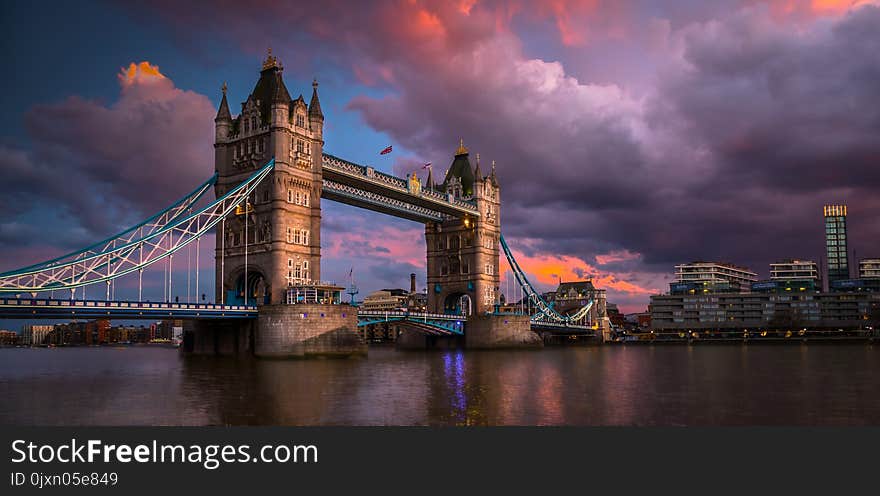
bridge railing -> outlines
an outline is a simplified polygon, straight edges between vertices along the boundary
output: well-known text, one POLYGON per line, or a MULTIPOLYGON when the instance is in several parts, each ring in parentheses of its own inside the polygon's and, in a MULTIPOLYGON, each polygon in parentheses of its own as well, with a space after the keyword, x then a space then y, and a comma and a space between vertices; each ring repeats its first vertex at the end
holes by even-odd
POLYGON ((423 313, 400 311, 359 310, 358 312, 358 316, 370 317, 379 317, 396 318, 400 317, 420 320, 423 319, 441 320, 458 321, 463 320, 463 316, 451 314, 429 313, 423 313))
POLYGON ((219 311, 230 310, 246 311, 251 310, 255 311, 257 307, 241 305, 224 305, 208 303, 178 303, 156 302, 111 301, 99 300, 76 300, 54 299, 18 298, 0 298, 0 305, 7 306, 38 307, 70 307, 93 308, 113 308, 146 309, 195 310, 215 310, 219 311))

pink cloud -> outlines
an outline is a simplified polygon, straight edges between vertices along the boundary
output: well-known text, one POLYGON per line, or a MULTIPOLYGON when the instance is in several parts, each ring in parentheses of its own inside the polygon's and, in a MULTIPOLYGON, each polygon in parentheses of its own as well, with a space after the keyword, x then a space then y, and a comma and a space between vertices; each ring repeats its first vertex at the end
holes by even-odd
POLYGON ((628 250, 616 250, 605 254, 599 254, 595 256, 596 262, 600 265, 606 265, 612 263, 639 260, 642 254, 631 252, 628 250))

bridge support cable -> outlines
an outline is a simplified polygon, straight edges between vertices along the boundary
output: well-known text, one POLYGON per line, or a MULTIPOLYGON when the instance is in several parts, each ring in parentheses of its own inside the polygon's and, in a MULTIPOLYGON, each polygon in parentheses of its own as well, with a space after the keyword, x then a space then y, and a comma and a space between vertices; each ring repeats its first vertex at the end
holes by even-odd
POLYGON ((546 301, 528 280, 524 272, 518 264, 503 236, 504 235, 500 235, 499 239, 503 251, 516 280, 521 290, 534 306, 536 311, 535 315, 529 318, 533 321, 546 321, 555 322, 563 324, 571 324, 576 322, 588 314, 593 305, 594 301, 590 300, 587 304, 572 315, 561 315, 551 304, 546 301))
MULTIPOLYGON (((135 271, 139 271, 159 261, 167 261, 170 270, 172 255, 209 231, 242 203, 269 174, 275 166, 275 161, 271 160, 246 180, 209 205, 194 213, 164 220, 162 226, 158 223, 143 223, 125 232, 144 231, 144 236, 134 236, 124 242, 116 239, 98 253, 90 253, 89 248, 76 253, 84 255, 72 259, 51 261, 0 275, 0 292, 38 292, 59 289, 70 289, 73 295, 76 288, 82 287, 85 296, 85 286, 114 279, 135 271)), ((169 280, 165 282, 168 300, 171 287, 169 270, 169 280)), ((213 184, 215 177, 202 186, 213 184)), ((186 212, 191 204, 181 210, 186 212)))

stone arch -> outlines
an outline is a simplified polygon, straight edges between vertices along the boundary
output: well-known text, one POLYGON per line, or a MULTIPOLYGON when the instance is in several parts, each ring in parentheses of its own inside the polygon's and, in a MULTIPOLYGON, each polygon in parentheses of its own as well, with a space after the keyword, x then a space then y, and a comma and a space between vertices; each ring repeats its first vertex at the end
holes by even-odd
POLYGON ((460 315, 467 317, 473 314, 474 308, 474 303, 472 298, 468 293, 462 292, 451 292, 444 298, 443 311, 444 313, 460 315))
POLYGON ((271 299, 271 285, 269 279, 265 276, 266 272, 260 267, 255 265, 249 265, 247 272, 247 286, 245 287, 244 273, 245 275, 244 267, 240 267, 232 273, 227 286, 227 295, 226 302, 233 305, 237 304, 242 305, 246 304, 253 305, 259 305, 268 303, 271 299), (244 297, 247 293, 247 299, 244 297))

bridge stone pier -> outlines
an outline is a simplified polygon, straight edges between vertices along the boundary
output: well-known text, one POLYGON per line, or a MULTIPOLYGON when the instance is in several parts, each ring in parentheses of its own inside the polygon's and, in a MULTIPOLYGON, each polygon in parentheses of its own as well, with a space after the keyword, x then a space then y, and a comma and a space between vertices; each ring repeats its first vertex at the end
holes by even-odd
POLYGON ((298 305, 265 305, 260 308, 257 324, 258 330, 254 345, 254 354, 259 357, 270 358, 289 358, 332 357, 366 355, 367 347, 357 329, 357 308, 349 305, 296 304, 298 305))
POLYGON ((184 334, 182 346, 183 351, 199 355, 248 355, 253 353, 254 338, 256 329, 256 322, 252 320, 232 320, 207 319, 184 321, 184 334))

